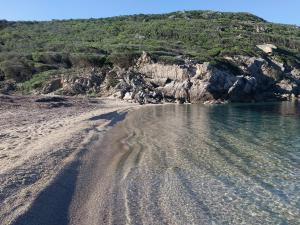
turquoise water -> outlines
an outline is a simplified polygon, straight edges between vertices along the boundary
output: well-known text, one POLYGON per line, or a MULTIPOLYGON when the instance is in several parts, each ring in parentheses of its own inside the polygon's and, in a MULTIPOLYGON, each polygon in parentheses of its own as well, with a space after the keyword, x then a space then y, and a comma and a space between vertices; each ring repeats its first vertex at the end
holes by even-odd
POLYGON ((123 123, 112 130, 112 132, 122 132, 126 136, 114 142, 122 142, 125 154, 120 161, 119 167, 116 173, 111 195, 110 211, 111 224, 178 224, 300 224, 300 104, 287 102, 282 103, 221 105, 217 106, 189 105, 167 105, 150 107, 131 113, 123 123))

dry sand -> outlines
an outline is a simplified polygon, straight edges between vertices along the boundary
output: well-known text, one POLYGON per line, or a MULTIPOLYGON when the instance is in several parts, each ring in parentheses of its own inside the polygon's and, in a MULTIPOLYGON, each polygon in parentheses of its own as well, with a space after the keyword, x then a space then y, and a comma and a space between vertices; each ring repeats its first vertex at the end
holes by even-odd
POLYGON ((115 124, 125 118, 127 112, 140 106, 132 104, 121 102, 114 99, 108 99, 68 98, 64 101, 46 102, 36 102, 37 97, 0 96, 0 224, 27 224, 16 219, 25 214, 30 216, 30 210, 38 198, 43 198, 43 191, 53 192, 53 201, 61 200, 58 211, 67 212, 68 203, 72 197, 72 186, 67 188, 67 185, 75 185, 71 180, 76 178, 80 165, 78 158, 84 154, 95 142, 101 140, 105 132, 115 124), (60 183, 57 185, 52 185, 55 183, 60 183))

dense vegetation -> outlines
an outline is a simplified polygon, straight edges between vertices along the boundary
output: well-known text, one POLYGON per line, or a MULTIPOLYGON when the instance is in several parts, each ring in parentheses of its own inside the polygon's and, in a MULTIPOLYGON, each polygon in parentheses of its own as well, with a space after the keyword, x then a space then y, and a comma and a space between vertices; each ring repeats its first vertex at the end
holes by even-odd
POLYGON ((119 64, 126 67, 143 51, 149 52, 155 59, 167 63, 180 63, 182 58, 190 58, 201 62, 221 59, 225 55, 241 54, 246 55, 254 55, 261 54, 256 47, 257 44, 272 43, 279 47, 278 58, 291 64, 300 63, 300 30, 297 26, 276 24, 267 22, 260 18, 246 13, 225 13, 206 11, 185 11, 159 15, 139 15, 115 17, 102 19, 50 21, 46 22, 14 22, 0 21, 0 81, 6 79, 12 79, 18 82, 23 82, 37 76, 39 80, 46 75, 45 71, 52 71, 66 69, 74 67, 99 66, 106 64, 119 64))

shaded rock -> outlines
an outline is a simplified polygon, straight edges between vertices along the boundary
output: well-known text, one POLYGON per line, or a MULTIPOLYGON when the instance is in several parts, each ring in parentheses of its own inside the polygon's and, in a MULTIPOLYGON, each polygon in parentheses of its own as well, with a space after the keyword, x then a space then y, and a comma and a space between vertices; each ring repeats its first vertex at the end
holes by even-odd
POLYGON ((265 91, 263 92, 259 92, 255 93, 254 97, 254 101, 259 102, 268 102, 277 101, 281 99, 281 95, 279 95, 275 93, 272 91, 265 91))
POLYGON ((244 75, 249 75, 247 76, 255 77, 257 84, 257 89, 262 90, 260 91, 265 91, 271 88, 275 85, 276 82, 282 79, 283 75, 282 67, 272 61, 273 60, 267 59, 253 57, 241 56, 236 56, 232 58, 227 57, 227 59, 231 61, 236 65, 243 71, 244 75))
POLYGON ((162 94, 159 92, 153 91, 155 92, 150 92, 143 90, 139 90, 134 96, 134 100, 140 104, 157 104, 161 102, 163 97, 162 98, 162 94))
POLYGON ((163 101, 163 96, 161 92, 159 91, 151 91, 147 93, 146 98, 146 103, 152 104, 156 104, 161 103, 162 99, 163 101))
POLYGON ((86 75, 76 76, 64 77, 62 83, 63 93, 67 95, 72 95, 85 94, 91 92, 93 92, 98 93, 100 90, 100 86, 103 81, 104 81, 105 77, 104 75, 100 74, 96 74, 92 72, 92 73, 86 75))
POLYGON ((131 90, 133 88, 124 80, 122 80, 115 88, 116 91, 120 93, 120 96, 118 96, 122 99, 124 98, 125 94, 131 90))
POLYGON ((138 91, 134 96, 134 100, 140 104, 142 105, 146 103, 145 98, 146 100, 146 94, 145 92, 141 90, 142 91, 138 91))
POLYGON ((51 81, 45 85, 42 91, 43 94, 47 94, 58 90, 58 89, 62 88, 62 80, 60 79, 55 79, 51 81))
POLYGON ((233 74, 223 71, 215 69, 209 74, 208 80, 209 84, 208 89, 215 97, 216 98, 222 97, 234 83, 237 79, 233 74))
POLYGON ((277 87, 279 87, 278 91, 280 92, 278 93, 285 93, 292 94, 296 95, 296 96, 300 94, 300 86, 297 82, 289 80, 285 80, 287 79, 283 80, 278 83, 277 82, 277 87))
POLYGON ((256 80, 254 77, 242 76, 238 76, 237 79, 228 91, 228 98, 230 101, 241 102, 246 101, 250 101, 252 98, 253 100, 253 95, 255 94, 257 83, 256 84, 256 80))
POLYGON ((139 103, 140 104, 144 104, 148 103, 155 104, 161 102, 163 98, 162 94, 160 90, 156 89, 158 87, 157 85, 153 85, 149 80, 146 80, 144 76, 138 72, 132 71, 126 71, 128 72, 123 75, 123 79, 120 82, 115 88, 115 89, 123 100, 130 101, 132 100, 139 103))
POLYGON ((166 78, 156 78, 154 79, 146 79, 146 81, 147 81, 153 85, 155 87, 165 86, 166 84, 171 82, 173 80, 166 78))

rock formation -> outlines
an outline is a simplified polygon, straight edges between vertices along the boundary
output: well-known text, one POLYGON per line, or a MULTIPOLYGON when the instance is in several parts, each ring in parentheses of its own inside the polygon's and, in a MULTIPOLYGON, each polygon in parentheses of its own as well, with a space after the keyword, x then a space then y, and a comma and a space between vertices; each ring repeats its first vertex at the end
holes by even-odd
POLYGON ((235 72, 229 68, 217 66, 207 62, 200 64, 186 59, 184 65, 168 65, 158 62, 154 62, 148 54, 144 52, 134 65, 128 69, 117 67, 108 67, 97 70, 93 69, 80 75, 68 75, 53 79, 43 87, 42 93, 61 93, 67 95, 74 95, 94 93, 100 96, 105 96, 112 95, 127 101, 137 102, 141 104, 152 103, 170 102, 189 103, 210 102, 217 103, 229 101, 230 102, 242 102, 263 101, 286 100, 293 96, 297 97, 300 93, 300 72, 299 68, 288 68, 282 63, 278 62, 269 56, 263 57, 255 57, 243 56, 225 57, 226 62, 237 67, 235 72))

